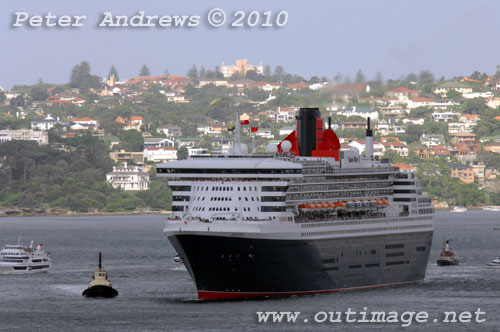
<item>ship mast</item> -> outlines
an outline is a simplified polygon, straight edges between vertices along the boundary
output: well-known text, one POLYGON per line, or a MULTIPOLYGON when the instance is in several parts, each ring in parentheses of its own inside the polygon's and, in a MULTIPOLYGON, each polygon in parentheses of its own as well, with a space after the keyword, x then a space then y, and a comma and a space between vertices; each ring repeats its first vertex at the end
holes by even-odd
POLYGON ((236 115, 234 133, 233 150, 233 154, 236 155, 241 155, 241 132, 240 121, 238 112, 237 111, 236 115))

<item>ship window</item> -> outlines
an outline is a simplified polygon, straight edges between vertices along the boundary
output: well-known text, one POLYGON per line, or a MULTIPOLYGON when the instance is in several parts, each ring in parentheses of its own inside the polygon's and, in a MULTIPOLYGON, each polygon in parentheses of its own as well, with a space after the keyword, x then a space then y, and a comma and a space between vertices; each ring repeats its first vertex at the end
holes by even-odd
POLYGON ((246 187, 244 185, 243 190, 244 191, 246 191, 246 187))
POLYGON ((245 197, 245 201, 248 201, 248 197, 245 197))
POLYGON ((356 265, 351 265, 350 264, 349 269, 355 269, 363 267, 362 266, 358 264, 356 265))
POLYGON ((249 187, 249 191, 252 191, 252 187, 250 185, 249 187))
POLYGON ((388 253, 387 252, 386 257, 399 257, 404 256, 404 252, 396 252, 394 253, 388 253))
POLYGON ((261 208, 261 212, 285 212, 285 207, 283 206, 262 206, 261 208))
POLYGON ((172 210, 173 212, 178 211, 184 211, 184 206, 172 206, 172 210))
POLYGON ((240 191, 240 187, 238 185, 237 190, 240 191))
POLYGON ((394 261, 392 262, 386 262, 386 266, 398 265, 402 265, 406 263, 403 261, 394 261))
POLYGON ((243 198, 239 197, 239 201, 241 201, 241 199, 243 198))
POLYGON ((397 249, 404 248, 404 244, 392 244, 388 245, 385 245, 385 249, 397 249))
POLYGON ((254 197, 251 197, 251 200, 254 201, 254 197))
POLYGON ((365 264, 365 267, 379 267, 379 263, 368 263, 370 264, 365 264))
POLYGON ((371 250, 371 254, 376 254, 376 250, 371 250))
POLYGON ((255 191, 257 191, 257 186, 253 187, 255 188, 255 191))
POLYGON ((418 247, 417 246, 416 251, 425 251, 426 249, 426 247, 424 246, 420 246, 422 247, 418 247))

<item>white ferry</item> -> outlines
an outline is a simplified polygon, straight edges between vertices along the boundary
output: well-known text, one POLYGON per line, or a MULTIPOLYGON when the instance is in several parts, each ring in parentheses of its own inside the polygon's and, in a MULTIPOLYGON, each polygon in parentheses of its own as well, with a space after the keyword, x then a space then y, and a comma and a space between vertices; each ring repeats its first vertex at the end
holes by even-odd
POLYGON ((6 245, 0 252, 0 274, 26 274, 46 272, 51 268, 51 260, 48 253, 42 249, 43 245, 39 243, 33 250, 33 240, 29 247, 18 244, 14 245, 6 245))

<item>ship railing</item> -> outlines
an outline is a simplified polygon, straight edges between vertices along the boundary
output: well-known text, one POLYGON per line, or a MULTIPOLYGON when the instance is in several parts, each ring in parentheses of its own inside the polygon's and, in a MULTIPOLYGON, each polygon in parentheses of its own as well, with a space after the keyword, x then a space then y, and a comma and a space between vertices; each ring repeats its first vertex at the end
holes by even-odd
POLYGON ((295 216, 295 222, 302 224, 314 222, 333 221, 343 221, 356 220, 375 219, 390 218, 405 217, 409 216, 409 213, 402 212, 400 213, 392 213, 376 212, 378 213, 366 214, 360 214, 346 215, 340 216, 335 214, 313 215, 301 215, 295 216))

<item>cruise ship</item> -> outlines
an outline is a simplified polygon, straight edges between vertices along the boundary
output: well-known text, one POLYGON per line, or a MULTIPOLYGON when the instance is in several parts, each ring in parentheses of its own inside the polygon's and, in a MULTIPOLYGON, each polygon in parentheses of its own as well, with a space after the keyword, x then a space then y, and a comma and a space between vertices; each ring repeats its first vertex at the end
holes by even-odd
POLYGON ((434 209, 428 197, 422 193, 414 174, 400 171, 387 160, 380 160, 373 156, 373 133, 367 120, 365 153, 361 155, 357 149, 343 150, 337 136, 331 128, 331 118, 326 125, 318 108, 300 108, 296 129, 278 145, 267 145, 265 155, 248 154, 246 146, 240 143, 240 122, 236 119, 233 153, 225 155, 206 156, 157 165, 157 176, 167 178, 173 194, 172 213, 167 219, 164 232, 182 259, 196 286, 199 299, 206 300, 335 292, 416 283, 424 279, 432 241, 434 209))

